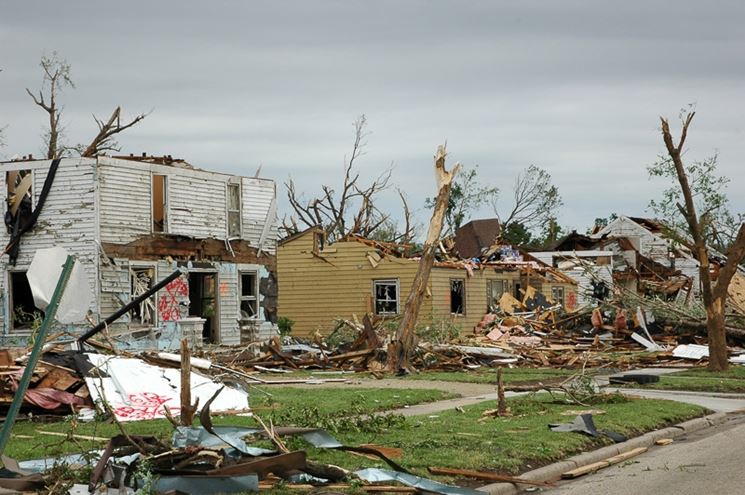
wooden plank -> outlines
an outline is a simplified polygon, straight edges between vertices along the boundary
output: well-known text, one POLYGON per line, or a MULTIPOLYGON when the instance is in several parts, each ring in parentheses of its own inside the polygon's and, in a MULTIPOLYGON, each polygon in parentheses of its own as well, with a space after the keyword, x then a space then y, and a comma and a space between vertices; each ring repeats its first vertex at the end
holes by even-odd
POLYGON ((605 459, 611 464, 616 464, 624 461, 630 458, 634 457, 647 451, 649 447, 640 447, 631 450, 627 452, 605 459))
POLYGON ((598 462, 592 463, 566 472, 561 475, 562 479, 573 479, 583 475, 591 473, 611 465, 608 461, 600 461, 598 462))
POLYGON ((648 447, 640 447, 618 455, 610 457, 602 461, 593 463, 562 473, 562 479, 571 479, 594 472, 605 467, 622 462, 647 451, 648 447))
POLYGON ((488 472, 460 469, 433 467, 428 467, 428 471, 433 474, 439 475, 456 476, 463 476, 481 480, 514 483, 536 486, 553 487, 554 483, 529 480, 522 478, 488 472))
POLYGON ((674 440, 670 438, 663 438, 655 441, 655 445, 663 446, 671 444, 674 440))

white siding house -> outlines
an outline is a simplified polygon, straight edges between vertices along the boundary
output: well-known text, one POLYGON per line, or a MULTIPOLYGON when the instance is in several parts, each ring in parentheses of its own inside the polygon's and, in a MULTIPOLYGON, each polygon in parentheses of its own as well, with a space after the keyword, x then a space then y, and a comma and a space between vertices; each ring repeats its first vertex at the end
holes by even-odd
MULTIPOLYGON (((20 237, 15 263, 6 253, 0 259, 0 325, 5 341, 30 335, 33 308, 24 274, 38 248, 61 246, 78 259, 85 268, 92 291, 96 296, 90 310, 91 321, 102 320, 181 266, 189 272, 169 285, 150 300, 118 321, 110 330, 125 342, 144 335, 159 346, 169 347, 174 333, 182 324, 206 321, 203 334, 209 343, 238 344, 241 340, 241 326, 265 331, 274 327, 276 294, 260 294, 260 286, 277 287, 261 281, 274 277, 277 230, 275 182, 268 179, 242 177, 196 169, 182 161, 168 157, 62 158, 35 226, 20 237)), ((7 195, 2 207, 7 227, 0 234, 0 243, 7 246, 14 230, 37 205, 52 161, 46 160, 0 162, 4 172, 0 177, 7 195), (26 202, 19 209, 20 197, 26 202)), ((87 326, 82 324, 66 329, 78 333, 87 326)))

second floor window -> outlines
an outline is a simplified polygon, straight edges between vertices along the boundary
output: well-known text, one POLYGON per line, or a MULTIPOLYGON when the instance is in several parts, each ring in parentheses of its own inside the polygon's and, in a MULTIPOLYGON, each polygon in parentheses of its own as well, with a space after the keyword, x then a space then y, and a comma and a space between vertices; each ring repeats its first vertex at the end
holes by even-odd
POLYGON ((152 230, 157 233, 162 232, 167 232, 167 177, 164 175, 152 175, 152 213, 153 223, 152 230))
POLYGON ((228 237, 241 237, 241 193, 239 184, 227 184, 227 211, 228 233, 228 237))

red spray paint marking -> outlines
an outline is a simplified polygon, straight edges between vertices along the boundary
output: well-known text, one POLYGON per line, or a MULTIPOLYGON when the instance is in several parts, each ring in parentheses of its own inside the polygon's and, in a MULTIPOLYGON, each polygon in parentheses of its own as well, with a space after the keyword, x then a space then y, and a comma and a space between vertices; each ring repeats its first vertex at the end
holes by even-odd
POLYGON ((188 283, 184 278, 180 277, 170 282, 165 288, 165 294, 161 294, 158 299, 158 309, 161 321, 177 321, 181 319, 181 313, 178 299, 181 297, 188 297, 189 293, 189 288, 188 283))

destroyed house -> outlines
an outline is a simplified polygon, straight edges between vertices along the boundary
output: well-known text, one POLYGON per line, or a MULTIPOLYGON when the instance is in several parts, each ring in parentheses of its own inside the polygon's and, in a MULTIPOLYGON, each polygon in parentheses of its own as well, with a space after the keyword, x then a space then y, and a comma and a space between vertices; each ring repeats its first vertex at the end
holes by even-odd
MULTIPOLYGON (((279 241, 277 252, 277 275, 280 288, 278 313, 294 321, 293 334, 307 335, 317 331, 328 334, 333 330, 335 319, 361 318, 367 313, 386 318, 395 318, 401 315, 418 267, 419 258, 408 256, 402 246, 379 242, 353 235, 326 245, 322 228, 312 228, 279 241)), ((471 331, 487 312, 498 307, 503 294, 508 293, 523 300, 524 291, 530 286, 547 299, 564 305, 566 309, 574 309, 577 299, 575 282, 552 268, 534 259, 524 259, 520 256, 509 260, 480 263, 475 260, 440 259, 434 263, 419 315, 419 325, 449 322, 464 331, 471 331)))
POLYGON ((196 169, 182 160, 144 155, 140 157, 67 158, 59 160, 20 160, 1 163, 6 194, 3 245, 12 244, 0 260, 2 301, 0 320, 6 340, 29 334, 41 315, 34 303, 25 273, 37 249, 57 246, 65 249, 82 263, 94 297, 90 309, 90 321, 66 330, 78 332, 109 316, 181 267, 186 272, 113 324, 109 330, 115 341, 150 347, 175 347, 182 333, 210 343, 235 344, 270 329, 276 318, 276 281, 274 276, 277 228, 275 183, 268 179, 243 177, 196 169), (23 232, 30 219, 33 227, 23 232))

